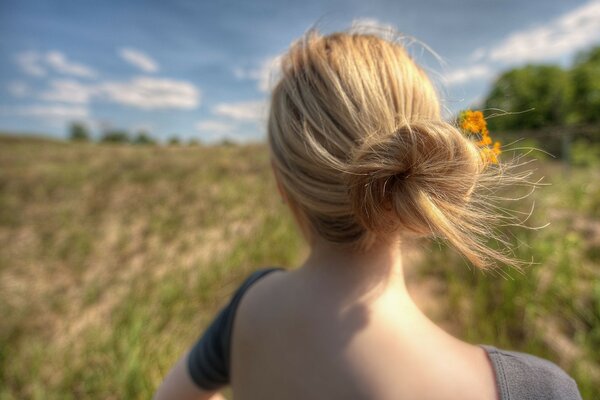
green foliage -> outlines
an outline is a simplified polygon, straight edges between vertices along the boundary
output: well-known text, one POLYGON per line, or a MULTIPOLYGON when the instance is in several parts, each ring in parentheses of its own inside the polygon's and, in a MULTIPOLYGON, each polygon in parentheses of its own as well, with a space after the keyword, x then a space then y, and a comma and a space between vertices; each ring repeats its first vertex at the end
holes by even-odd
POLYGON ((70 125, 69 132, 69 136, 70 140, 75 141, 90 141, 90 136, 87 126, 82 123, 78 122, 74 122, 70 125))
POLYGON ((100 140, 101 142, 110 143, 128 143, 132 140, 130 140, 129 132, 121 130, 109 130, 104 132, 100 140))
POLYGON ((180 145, 181 143, 180 139, 175 134, 168 139, 168 144, 171 145, 180 145))
POLYGON ((511 70, 501 75, 496 81, 485 102, 485 108, 496 108, 509 111, 524 111, 534 108, 534 110, 519 114, 503 116, 489 120, 489 126, 491 130, 535 129, 550 125, 554 126, 565 124, 567 117, 567 112, 571 97, 571 87, 568 73, 559 67, 550 65, 528 65, 528 66, 511 70))
POLYGON ((600 165, 600 143, 591 143, 586 140, 577 140, 572 144, 571 149, 571 160, 573 164, 579 166, 585 166, 592 167, 600 165))
POLYGON ((600 45, 588 51, 579 54, 572 68, 566 70, 554 65, 529 65, 504 72, 495 82, 485 101, 484 108, 495 108, 510 112, 522 112, 533 108, 534 110, 518 114, 507 115, 489 120, 490 130, 516 130, 537 129, 549 126, 562 126, 572 124, 592 124, 600 122, 600 45))
POLYGON ((600 47, 596 47, 590 51, 579 55, 571 73, 573 85, 573 109, 575 117, 578 122, 587 122, 591 123, 600 122, 600 47))
POLYGON ((138 132, 134 139, 132 141, 133 144, 142 145, 152 145, 156 144, 156 142, 148 133, 144 131, 139 131, 141 132, 138 132))

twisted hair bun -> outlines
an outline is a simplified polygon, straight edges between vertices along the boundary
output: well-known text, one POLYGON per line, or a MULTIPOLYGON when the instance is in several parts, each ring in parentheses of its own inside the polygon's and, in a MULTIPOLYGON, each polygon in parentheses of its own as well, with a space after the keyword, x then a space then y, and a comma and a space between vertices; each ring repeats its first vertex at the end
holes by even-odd
POLYGON ((335 244, 365 250, 380 240, 394 240, 406 233, 444 237, 477 266, 486 267, 494 260, 511 261, 506 255, 483 245, 493 234, 490 228, 499 217, 491 211, 479 193, 491 181, 496 187, 509 176, 500 168, 486 169, 475 145, 452 124, 442 121, 437 93, 427 75, 411 58, 401 44, 370 33, 339 32, 324 36, 312 28, 300 39, 293 43, 281 61, 281 77, 272 91, 268 123, 268 141, 275 174, 301 226, 305 227, 310 240, 318 237, 335 244))
POLYGON ((356 149, 347 175, 350 201, 357 220, 364 228, 378 236, 382 236, 401 230, 420 235, 434 235, 448 239, 475 263, 479 262, 477 254, 473 252, 474 241, 461 233, 473 227, 473 223, 477 216, 476 210, 472 210, 471 195, 485 166, 476 146, 450 123, 439 121, 421 121, 401 126, 390 135, 371 139, 356 149))

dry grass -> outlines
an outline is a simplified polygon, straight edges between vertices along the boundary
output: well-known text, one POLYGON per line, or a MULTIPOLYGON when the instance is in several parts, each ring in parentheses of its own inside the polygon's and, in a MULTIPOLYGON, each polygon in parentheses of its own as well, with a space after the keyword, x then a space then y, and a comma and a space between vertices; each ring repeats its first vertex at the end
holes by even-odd
POLYGON ((293 264, 301 257, 302 246, 280 201, 270 176, 267 154, 263 146, 231 147, 135 147, 2 139, 0 146, 0 241, 4 244, 0 253, 0 310, 4 319, 0 331, 0 398, 147 398, 175 358, 189 345, 243 277, 252 270, 268 263, 293 264))
MULTIPOLYGON (((269 265, 297 266, 307 251, 276 192, 265 146, 168 147, 80 144, 0 136, 0 315, 0 399, 148 398, 176 358, 193 342, 244 277, 254 269, 269 265)), ((577 170, 565 177, 557 165, 543 163, 544 173, 555 185, 540 192, 532 224, 551 218, 552 226, 540 232, 517 232, 520 257, 541 263, 524 276, 514 275, 514 280, 470 271, 456 254, 444 248, 409 245, 405 248, 408 289, 421 307, 438 323, 463 339, 527 351, 553 359, 575 376, 586 398, 599 397, 600 297, 599 249, 600 179, 595 169, 577 170)))

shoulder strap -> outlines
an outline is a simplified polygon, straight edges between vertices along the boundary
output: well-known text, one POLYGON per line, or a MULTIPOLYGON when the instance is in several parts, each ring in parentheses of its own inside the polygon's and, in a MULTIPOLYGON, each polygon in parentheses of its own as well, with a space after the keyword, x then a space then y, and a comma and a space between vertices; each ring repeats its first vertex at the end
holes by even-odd
POLYGON ((243 296, 250 287, 258 280, 271 272, 284 269, 279 267, 270 267, 255 271, 238 287, 228 303, 223 308, 189 352, 187 362, 190 375, 193 381, 201 388, 208 390, 215 390, 229 383, 230 359, 231 336, 235 314, 243 296))

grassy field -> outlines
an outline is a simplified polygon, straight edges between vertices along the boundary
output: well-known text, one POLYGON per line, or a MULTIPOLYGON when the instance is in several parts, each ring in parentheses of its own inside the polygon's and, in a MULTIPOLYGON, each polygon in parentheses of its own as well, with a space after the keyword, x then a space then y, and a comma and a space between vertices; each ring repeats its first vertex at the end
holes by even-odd
MULTIPOLYGON (((296 266, 307 251, 280 200, 271 177, 266 149, 263 145, 202 147, 153 147, 118 145, 77 144, 0 136, 0 316, 0 399, 149 398, 175 359, 190 346, 242 279, 253 269, 268 265, 296 266)), ((530 352, 553 359, 576 378, 585 399, 600 398, 600 212, 600 174, 597 168, 573 168, 568 175, 558 163, 542 162, 538 172, 554 184, 535 193, 536 210, 529 222, 532 226, 549 221, 552 225, 540 231, 515 230, 518 256, 538 262, 523 274, 510 271, 511 278, 471 271, 457 254, 438 244, 422 244, 410 264, 409 284, 434 320, 465 340, 530 352)))

